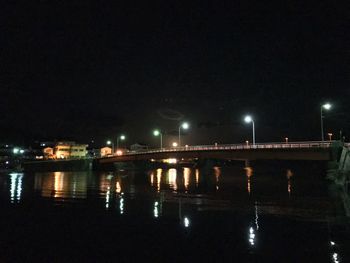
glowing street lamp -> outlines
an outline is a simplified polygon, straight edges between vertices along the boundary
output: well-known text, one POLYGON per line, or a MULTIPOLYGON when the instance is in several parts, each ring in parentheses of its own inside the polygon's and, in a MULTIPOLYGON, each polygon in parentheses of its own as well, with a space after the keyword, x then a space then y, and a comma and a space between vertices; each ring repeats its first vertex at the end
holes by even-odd
POLYGON ((119 139, 123 141, 124 140, 126 139, 125 135, 119 135, 121 136, 117 137, 117 151, 119 148, 119 139))
POLYGON ((162 146, 162 133, 158 130, 154 130, 153 133, 154 136, 160 136, 160 149, 164 148, 162 146))
POLYGON ((16 154, 20 153, 20 149, 18 148, 14 148, 13 151, 14 154, 16 154))
POLYGON ((114 154, 114 143, 110 140, 109 140, 105 143, 108 145, 112 145, 112 154, 114 154))
POLYGON ((189 128, 189 124, 186 122, 182 123, 179 127, 178 134, 178 146, 181 146, 181 128, 185 130, 189 128))
POLYGON ((253 145, 255 145, 255 124, 253 118, 249 115, 247 115, 244 119, 245 122, 248 123, 252 123, 253 135, 253 145))
POLYGON ((289 139, 288 137, 285 137, 285 142, 288 143, 289 139))
POLYGON ((324 135, 323 120, 324 116, 323 115, 323 109, 328 110, 330 110, 332 106, 330 103, 326 103, 322 105, 320 109, 320 113, 321 127, 321 138, 323 142, 324 140, 324 135))

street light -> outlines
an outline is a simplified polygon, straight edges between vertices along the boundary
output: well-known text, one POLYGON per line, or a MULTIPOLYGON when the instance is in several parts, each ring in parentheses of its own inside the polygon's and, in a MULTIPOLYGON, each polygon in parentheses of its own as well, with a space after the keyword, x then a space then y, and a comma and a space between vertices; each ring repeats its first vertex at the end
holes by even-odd
POLYGON ((288 143, 289 138, 287 137, 285 137, 285 142, 288 143))
POLYGON ((330 110, 332 106, 330 103, 326 103, 322 105, 320 109, 320 113, 321 127, 321 138, 323 142, 324 140, 324 135, 323 120, 324 116, 323 115, 323 109, 328 110, 330 110))
POLYGON ((178 146, 181 146, 181 128, 186 130, 187 129, 189 128, 189 124, 186 122, 182 123, 179 127, 178 134, 179 139, 178 137, 178 146))
POLYGON ((121 140, 125 140, 126 139, 125 135, 119 135, 121 136, 117 137, 117 151, 119 148, 119 138, 121 140))
POLYGON ((108 145, 112 145, 112 154, 114 154, 114 143, 110 140, 109 140, 105 143, 108 145))
POLYGON ((253 135, 253 145, 255 145, 255 124, 253 118, 249 115, 247 115, 244 119, 244 120, 246 123, 250 123, 250 122, 252 123, 253 135))
POLYGON ((154 130, 153 133, 154 136, 160 136, 160 149, 164 148, 162 146, 162 133, 158 130, 154 130))

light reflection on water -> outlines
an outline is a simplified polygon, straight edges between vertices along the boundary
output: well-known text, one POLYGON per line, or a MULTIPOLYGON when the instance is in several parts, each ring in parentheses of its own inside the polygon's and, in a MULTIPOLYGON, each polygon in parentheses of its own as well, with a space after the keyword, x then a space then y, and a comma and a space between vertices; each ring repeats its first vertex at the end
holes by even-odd
MULTIPOLYGON (((179 166, 175 168, 158 168, 147 172, 148 176, 143 173, 127 172, 104 172, 100 173, 82 172, 60 172, 38 173, 34 174, 34 188, 43 198, 53 198, 56 202, 72 200, 83 200, 90 196, 104 200, 104 205, 106 209, 124 208, 129 199, 137 198, 138 195, 146 194, 147 198, 153 199, 158 198, 152 202, 159 201, 159 196, 164 196, 166 203, 176 203, 180 194, 185 204, 195 205, 202 210, 229 210, 236 206, 240 209, 257 206, 251 202, 267 203, 260 208, 262 213, 280 214, 297 212, 299 217, 303 213, 304 209, 299 209, 297 200, 310 205, 311 209, 307 212, 309 216, 314 212, 317 216, 327 210, 317 205, 324 203, 317 202, 316 206, 310 202, 317 199, 313 198, 303 198, 308 195, 308 189, 303 186, 298 188, 304 191, 298 193, 304 195, 299 198, 296 194, 293 199, 290 199, 292 192, 292 180, 295 176, 291 169, 287 169, 281 172, 279 176, 275 175, 267 180, 259 173, 255 174, 253 166, 231 170, 217 166, 210 168, 202 169, 179 166), (287 178, 287 187, 284 186, 287 178)), ((19 202, 21 198, 24 174, 18 174, 12 173, 10 177, 9 189, 11 202, 19 202)), ((325 200, 326 193, 321 198, 325 200)), ((330 204, 325 202, 326 208, 330 204)), ((155 209, 152 204, 152 211, 155 209)))
POLYGON ((22 193, 22 185, 23 173, 11 173, 10 176, 11 180, 10 185, 10 197, 11 203, 18 203, 21 201, 22 193))
MULTIPOLYGON (((8 189, 10 203, 19 203, 23 201, 23 189, 29 192, 34 189, 43 198, 58 202, 73 200, 81 202, 85 202, 89 199, 105 210, 114 211, 121 217, 133 216, 142 214, 160 222, 164 218, 175 218, 184 229, 190 229, 198 223, 197 215, 202 212, 233 211, 244 211, 250 215, 246 223, 242 236, 253 251, 260 245, 261 234, 265 231, 264 222, 259 220, 269 215, 285 216, 289 218, 300 217, 310 220, 318 220, 323 219, 333 213, 326 198, 327 194, 323 193, 321 197, 318 192, 314 193, 315 182, 304 183, 299 180, 305 174, 299 174, 293 169, 283 169, 269 177, 267 173, 263 173, 254 167, 244 167, 230 169, 217 166, 207 169, 180 167, 160 168, 140 173, 132 172, 104 172, 100 173, 82 172, 61 172, 39 173, 34 174, 33 185, 25 184, 26 174, 20 173, 11 173, 8 178, 9 182, 8 189), (298 192, 291 191, 298 185, 298 192)), ((335 250, 335 242, 331 241, 330 256, 334 262, 341 262, 340 252, 335 250)))
POLYGON ((34 189, 40 191, 43 197, 51 197, 59 199, 69 198, 76 199, 82 199, 86 198, 87 194, 87 172, 51 172, 49 173, 37 173, 35 176, 34 189))

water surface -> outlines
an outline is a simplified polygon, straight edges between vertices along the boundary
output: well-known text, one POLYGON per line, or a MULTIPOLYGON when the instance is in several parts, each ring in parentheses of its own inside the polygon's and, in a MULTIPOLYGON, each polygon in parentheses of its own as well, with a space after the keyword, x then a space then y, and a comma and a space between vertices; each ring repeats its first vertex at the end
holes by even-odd
POLYGON ((325 178, 326 171, 324 165, 317 163, 277 163, 269 162, 247 167, 237 164, 202 168, 182 167, 160 168, 146 171, 128 170, 103 172, 1 173, 0 178, 1 223, 0 225, 0 262, 26 261, 47 262, 81 262, 85 261, 106 262, 114 261, 118 262, 142 260, 148 262, 210 261, 261 262, 346 262, 350 259, 348 254, 350 233, 347 219, 343 217, 342 204, 336 193, 325 178))

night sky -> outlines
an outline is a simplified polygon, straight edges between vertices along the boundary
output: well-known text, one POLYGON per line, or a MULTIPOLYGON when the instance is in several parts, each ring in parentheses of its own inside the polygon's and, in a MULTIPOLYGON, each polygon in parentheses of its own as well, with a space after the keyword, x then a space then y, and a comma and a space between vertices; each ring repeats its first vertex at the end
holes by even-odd
POLYGON ((341 129, 346 136, 350 136, 350 33, 350 10, 336 1, 320 1, 308 4, 291 1, 240 1, 162 1, 158 3, 126 1, 101 2, 93 4, 87 1, 42 1, 8 1, 1 6, 0 17, 1 36, 0 41, 0 143, 29 143, 34 140, 51 140, 70 139, 91 144, 92 139, 98 145, 123 133, 128 137, 127 144, 140 142, 155 146, 160 143, 152 135, 152 130, 157 127, 163 130, 166 145, 175 139, 179 123, 183 120, 190 121, 191 127, 183 138, 185 144, 239 143, 251 138, 251 126, 243 123, 243 116, 250 112, 255 118, 257 142, 292 140, 320 140, 320 105, 327 101, 333 104, 333 109, 325 114, 325 133, 332 132, 336 139, 341 129))

